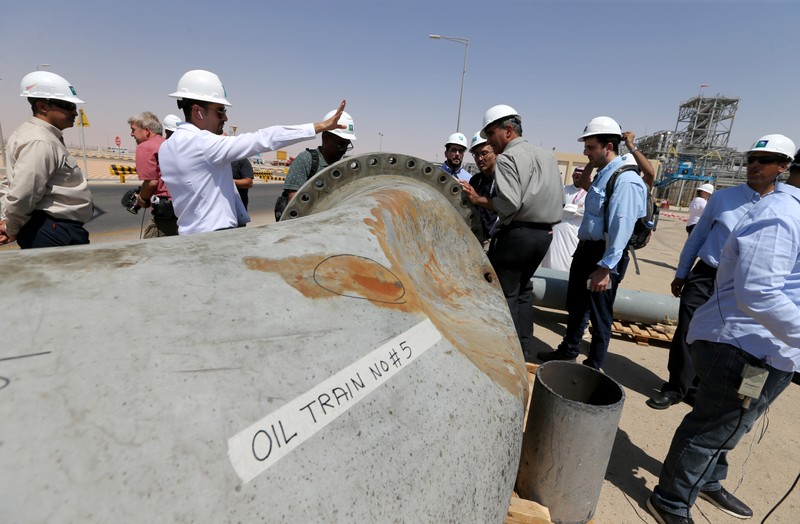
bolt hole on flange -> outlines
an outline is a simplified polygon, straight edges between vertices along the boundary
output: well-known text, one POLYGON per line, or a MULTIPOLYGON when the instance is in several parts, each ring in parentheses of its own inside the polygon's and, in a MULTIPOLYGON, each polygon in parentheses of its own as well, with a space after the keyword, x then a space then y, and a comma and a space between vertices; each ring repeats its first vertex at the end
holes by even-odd
POLYGON ((438 181, 443 184, 447 182, 449 178, 449 176, 445 174, 443 174, 439 176, 438 181))
POLYGON ((451 192, 454 194, 456 194, 460 193, 461 189, 461 187, 457 185, 456 185, 451 188, 451 192))
POLYGON ((300 198, 302 202, 307 202, 310 200, 310 196, 309 195, 304 193, 304 194, 301 195, 300 198))
POLYGON ((397 164, 397 158, 393 157, 389 157, 388 159, 388 163, 391 165, 393 165, 397 164))
POLYGON ((413 159, 409 159, 406 163, 406 168, 409 169, 413 169, 416 167, 416 163, 413 159))
POLYGON ((316 180, 314 184, 316 189, 319 190, 321 190, 325 188, 326 186, 326 184, 324 180, 316 180))
POLYGON ((340 178, 342 174, 340 170, 336 169, 337 170, 333 170, 331 174, 332 178, 336 179, 340 178))
POLYGON ((358 171, 360 167, 360 163, 356 161, 353 161, 349 163, 349 168, 354 171, 358 171))
POLYGON ((433 173, 433 168, 430 166, 426 166, 423 170, 424 174, 429 175, 433 173))
POLYGON ((485 280, 489 283, 493 283, 493 276, 491 272, 485 272, 483 276, 485 280))
POLYGON ((289 217, 296 218, 298 216, 298 212, 295 210, 291 210, 289 214, 291 216, 289 217))
POLYGON ((378 163, 379 162, 377 158, 375 157, 370 157, 368 160, 368 164, 371 166, 376 166, 378 163))

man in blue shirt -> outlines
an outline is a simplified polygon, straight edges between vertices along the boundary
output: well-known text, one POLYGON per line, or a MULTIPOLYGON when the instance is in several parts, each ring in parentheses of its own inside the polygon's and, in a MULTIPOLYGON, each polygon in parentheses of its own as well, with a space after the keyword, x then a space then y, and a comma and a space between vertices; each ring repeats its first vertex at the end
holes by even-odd
POLYGON ((445 162, 440 165, 441 169, 457 179, 468 182, 472 174, 463 168, 463 164, 464 156, 468 148, 468 141, 464 134, 458 132, 450 135, 445 145, 445 162))
POLYGON ((628 158, 619 155, 619 145, 622 138, 621 128, 612 118, 602 116, 590 121, 579 140, 584 142, 584 153, 588 159, 588 168, 597 168, 598 171, 585 199, 584 217, 578 232, 579 242, 571 263, 566 305, 568 316, 567 329, 563 340, 555 351, 539 352, 537 356, 541 361, 562 360, 575 360, 579 353, 585 315, 588 309, 593 328, 589 356, 583 363, 598 370, 603 365, 611 335, 613 304, 618 286, 624 275, 628 259, 627 247, 637 218, 645 216, 648 188, 634 169, 623 171, 617 178, 610 201, 606 201, 606 185, 613 174, 627 163, 628 158))
MULTIPOLYGON (((694 392, 695 372, 691 364, 690 349, 686 337, 692 317, 696 309, 707 301, 712 294, 721 251, 731 231, 739 221, 763 196, 772 192, 777 178, 780 173, 777 164, 763 164, 754 160, 747 165, 747 183, 717 191, 711 197, 703 214, 683 247, 675 277, 671 284, 672 293, 680 299, 678 325, 670 346, 668 364, 669 378, 660 391, 653 394, 645 403, 653 409, 666 409, 686 398, 690 403, 694 392)), ((782 135, 767 135, 758 139, 749 150, 751 159, 760 158, 756 153, 768 153, 777 154, 789 159, 794 154, 794 142, 782 135)))
MULTIPOLYGON (((721 486, 727 474, 727 455, 788 385, 794 372, 800 370, 800 188, 780 183, 774 193, 766 196, 749 211, 731 233, 721 252, 714 295, 695 311, 687 337, 691 345, 692 360, 699 382, 693 409, 683 420, 675 433, 661 472, 658 485, 647 502, 648 511, 661 523, 692 523, 690 510, 698 496, 736 518, 751 518, 753 511, 721 486), (747 391, 747 396, 739 395, 744 370, 766 379, 761 387, 747 391)), ((748 163, 769 166, 778 173, 784 171, 790 163, 786 156, 763 150, 749 153, 748 163)))

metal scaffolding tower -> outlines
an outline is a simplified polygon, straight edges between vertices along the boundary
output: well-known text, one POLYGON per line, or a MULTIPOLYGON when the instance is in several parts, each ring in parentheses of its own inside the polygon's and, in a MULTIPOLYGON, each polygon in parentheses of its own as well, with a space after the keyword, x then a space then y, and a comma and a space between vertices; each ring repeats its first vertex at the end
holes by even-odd
POLYGON ((736 111, 739 103, 739 99, 719 96, 713 97, 704 97, 700 95, 682 103, 679 108, 679 112, 673 139, 679 147, 682 154, 695 155, 701 156, 712 151, 721 152, 728 149, 728 142, 736 111))
POLYGON ((674 132, 663 130, 637 140, 637 146, 647 157, 661 161, 661 175, 656 184, 661 196, 681 205, 685 196, 692 197, 693 188, 703 182, 712 181, 719 187, 737 184, 742 172, 743 154, 727 146, 740 99, 720 96, 705 97, 701 94, 681 103, 674 132))

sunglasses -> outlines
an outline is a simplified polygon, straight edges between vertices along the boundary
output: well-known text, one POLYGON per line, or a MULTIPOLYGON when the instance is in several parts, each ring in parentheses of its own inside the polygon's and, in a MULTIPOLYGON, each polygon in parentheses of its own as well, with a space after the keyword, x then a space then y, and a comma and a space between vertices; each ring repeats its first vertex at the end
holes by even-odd
POLYGON ((780 162, 783 160, 781 157, 775 156, 747 156, 747 163, 748 165, 756 162, 762 165, 768 165, 780 162))
POLYGON ((66 111, 76 111, 78 106, 74 103, 56 99, 48 99, 47 102, 48 104, 62 109, 66 111))

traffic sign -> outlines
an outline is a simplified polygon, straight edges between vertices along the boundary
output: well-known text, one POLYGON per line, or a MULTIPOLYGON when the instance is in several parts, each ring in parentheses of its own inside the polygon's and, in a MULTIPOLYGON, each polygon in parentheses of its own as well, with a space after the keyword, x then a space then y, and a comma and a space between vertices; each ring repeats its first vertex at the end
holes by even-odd
POLYGON ((78 127, 88 127, 91 125, 90 124, 86 115, 82 108, 79 111, 78 127))

